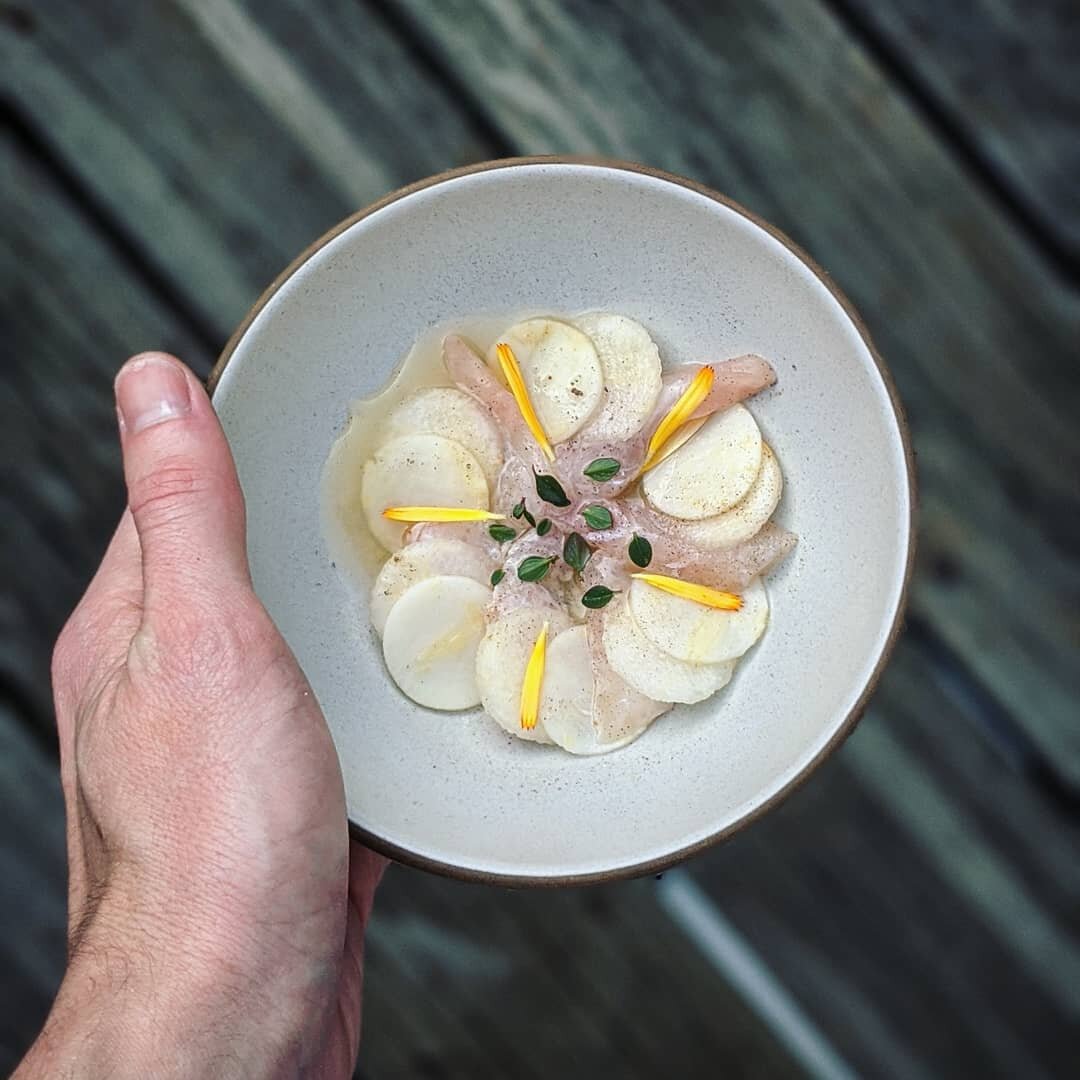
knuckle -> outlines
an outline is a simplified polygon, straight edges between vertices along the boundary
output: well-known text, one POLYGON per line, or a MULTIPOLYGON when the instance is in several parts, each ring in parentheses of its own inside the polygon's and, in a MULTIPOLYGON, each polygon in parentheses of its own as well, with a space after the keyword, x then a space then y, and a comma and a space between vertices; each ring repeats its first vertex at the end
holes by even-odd
POLYGON ((244 682, 253 660, 267 649, 269 639, 250 596, 231 597, 226 591, 200 601, 193 597, 179 609, 172 612, 160 633, 158 664, 166 670, 171 680, 184 686, 198 686, 202 694, 232 690, 244 682))

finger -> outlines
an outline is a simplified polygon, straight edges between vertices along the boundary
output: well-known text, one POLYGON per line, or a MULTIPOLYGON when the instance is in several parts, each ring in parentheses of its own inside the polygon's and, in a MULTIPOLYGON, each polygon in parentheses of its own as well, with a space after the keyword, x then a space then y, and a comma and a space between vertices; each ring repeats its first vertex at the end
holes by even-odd
POLYGON ((145 609, 152 620, 156 611, 167 617, 170 606, 193 591, 210 592, 233 583, 250 585, 245 548, 244 504, 230 449, 206 393, 191 372, 175 358, 162 353, 144 353, 129 360, 116 378, 116 392, 129 506, 141 545, 145 609))

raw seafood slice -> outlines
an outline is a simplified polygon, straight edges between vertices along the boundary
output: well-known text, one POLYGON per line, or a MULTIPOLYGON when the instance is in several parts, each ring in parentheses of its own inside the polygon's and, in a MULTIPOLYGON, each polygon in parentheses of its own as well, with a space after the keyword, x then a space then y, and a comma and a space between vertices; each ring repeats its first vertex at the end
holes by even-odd
POLYGON ((494 486, 503 464, 502 437, 494 421, 472 396, 454 387, 429 387, 417 391, 398 404, 386 419, 381 432, 381 441, 385 442, 397 437, 424 433, 438 435, 461 444, 479 461, 490 486, 494 486))
POLYGON ((698 520, 723 513, 735 505, 747 494, 759 471, 762 455, 762 440, 756 421, 743 405, 736 405, 711 417, 694 437, 642 477, 642 492, 649 503, 659 511, 684 520, 698 520))
POLYGON ((659 350, 646 329, 639 323, 625 316, 605 313, 591 313, 576 318, 573 323, 590 338, 598 354, 603 376, 602 397, 596 412, 581 431, 581 438, 593 442, 608 440, 623 442, 639 431, 654 412, 662 384, 659 350))
POLYGON ((573 325, 553 319, 535 318, 516 324, 503 333, 492 346, 488 359, 489 366, 498 367, 495 349, 499 343, 508 344, 516 357, 533 407, 547 436, 552 443, 562 442, 580 430, 596 409, 602 396, 603 376, 599 358, 591 340, 573 325))
POLYGON ((381 635, 392 607, 405 591, 423 580, 440 575, 453 575, 470 578, 488 586, 494 563, 486 552, 476 545, 457 539, 437 539, 431 538, 412 543, 392 555, 382 567, 371 590, 370 603, 370 617, 374 628, 381 635))
POLYGON ((391 552, 400 548, 406 525, 382 517, 382 510, 392 506, 430 506, 487 509, 489 495, 488 486, 481 466, 475 457, 459 443, 436 435, 422 434, 395 438, 380 447, 365 465, 362 480, 361 500, 368 525, 375 538, 391 552))
POLYGON ((522 739, 548 743, 552 741, 545 728, 543 715, 533 730, 523 730, 520 725, 521 690, 527 663, 537 638, 545 622, 549 623, 549 641, 570 626, 570 618, 554 607, 519 607, 489 624, 476 652, 476 678, 484 710, 505 730, 522 739))
POLYGON ((616 674, 641 693, 655 700, 690 704, 706 699, 729 682, 735 667, 733 660, 707 664, 691 663, 678 659, 662 650, 649 639, 638 626, 625 599, 618 598, 605 609, 603 623, 603 643, 606 656, 616 674))
POLYGON ((476 660, 477 648, 485 630, 484 609, 491 595, 489 588, 468 577, 441 575, 423 580, 405 591, 391 609, 384 628, 383 651, 388 670, 401 690, 419 704, 439 710, 459 710, 477 705, 481 697, 476 678, 476 660))
POLYGON ((660 649, 681 660, 691 663, 715 663, 740 657, 758 640, 767 625, 769 608, 764 585, 756 578, 742 593, 743 605, 739 611, 724 611, 664 592, 639 580, 634 580, 629 592, 629 609, 642 633, 660 649))
POLYGON ((540 718, 552 740, 564 750, 577 755, 595 755, 621 748, 636 739, 667 706, 644 698, 630 687, 622 683, 601 657, 599 668, 591 648, 586 625, 577 625, 558 635, 548 648, 548 666, 542 691, 540 718))
POLYGON ((724 513, 697 521, 685 521, 674 519, 674 533, 701 548, 729 548, 744 542, 756 535, 771 517, 781 497, 783 486, 783 478, 776 456, 768 445, 763 442, 761 467, 750 489, 740 502, 724 513))

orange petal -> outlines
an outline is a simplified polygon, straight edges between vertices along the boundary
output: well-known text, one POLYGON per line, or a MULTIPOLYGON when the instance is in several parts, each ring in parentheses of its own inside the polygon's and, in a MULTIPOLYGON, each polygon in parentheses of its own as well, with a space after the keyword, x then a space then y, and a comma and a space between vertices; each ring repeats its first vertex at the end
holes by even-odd
POLYGON ((521 414, 527 426, 549 461, 555 461, 555 453, 542 427, 531 402, 518 363, 511 347, 503 342, 496 345, 496 352, 504 376, 521 414))
POLYGON ((662 575, 647 573, 633 573, 632 577, 663 591, 715 609, 734 611, 741 609, 743 599, 739 595, 714 589, 707 586, 683 581, 679 579, 662 575))
POLYGON ((520 701, 520 725, 523 730, 533 730, 537 723, 546 656, 546 643, 549 624, 546 620, 537 638, 525 670, 520 701))
POLYGON ((503 520, 505 515, 481 509, 411 506, 386 508, 382 514, 386 519, 404 522, 465 522, 503 520))
POLYGON ((686 389, 658 425, 649 442, 645 459, 641 471, 646 471, 657 463, 660 451, 676 432, 686 424, 711 390, 715 374, 714 369, 708 364, 699 369, 686 389))

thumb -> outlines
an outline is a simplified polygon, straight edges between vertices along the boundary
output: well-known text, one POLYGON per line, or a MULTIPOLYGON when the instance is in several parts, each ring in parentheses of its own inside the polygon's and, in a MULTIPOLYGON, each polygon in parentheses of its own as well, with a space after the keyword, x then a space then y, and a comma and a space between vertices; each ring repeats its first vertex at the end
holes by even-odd
POLYGON ((130 359, 118 374, 115 384, 128 502, 139 538, 142 555, 144 607, 152 619, 155 609, 165 610, 190 593, 213 592, 231 583, 250 584, 246 555, 244 504, 230 449, 210 401, 196 377, 175 358, 163 353, 144 353, 130 359))

